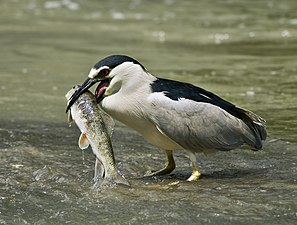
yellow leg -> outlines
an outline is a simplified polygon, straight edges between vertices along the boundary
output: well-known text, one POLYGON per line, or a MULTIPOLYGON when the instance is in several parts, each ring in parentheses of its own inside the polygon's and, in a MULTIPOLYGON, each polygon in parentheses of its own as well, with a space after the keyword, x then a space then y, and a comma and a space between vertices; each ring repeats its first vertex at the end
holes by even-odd
POLYGON ((166 150, 167 160, 168 158, 168 164, 162 169, 152 173, 146 176, 152 176, 161 175, 170 174, 175 168, 175 162, 173 156, 173 152, 170 150, 166 150))
POLYGON ((186 152, 190 159, 192 163, 192 175, 186 180, 189 181, 194 181, 198 180, 201 175, 201 174, 198 170, 198 168, 196 162, 196 157, 194 153, 188 150, 186 150, 186 152))

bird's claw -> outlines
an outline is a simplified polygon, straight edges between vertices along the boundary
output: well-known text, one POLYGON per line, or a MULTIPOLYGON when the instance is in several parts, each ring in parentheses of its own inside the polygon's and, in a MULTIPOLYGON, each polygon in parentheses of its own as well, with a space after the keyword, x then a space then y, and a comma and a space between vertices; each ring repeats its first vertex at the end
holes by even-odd
POLYGON ((169 174, 175 169, 167 166, 165 168, 155 171, 149 171, 143 176, 148 177, 163 175, 169 174))
POLYGON ((196 181, 200 178, 201 174, 198 170, 193 170, 192 175, 186 180, 191 182, 192 181, 196 181))

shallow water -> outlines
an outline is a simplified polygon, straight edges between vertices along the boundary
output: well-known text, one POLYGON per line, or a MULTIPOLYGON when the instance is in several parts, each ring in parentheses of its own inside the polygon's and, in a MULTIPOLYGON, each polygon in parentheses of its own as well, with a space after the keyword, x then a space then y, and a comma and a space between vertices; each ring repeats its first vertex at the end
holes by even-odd
POLYGON ((139 0, 98 2, 94 0, 87 1, 53 1, 15 0, 0 2, 0 42, 2 59, 0 63, 0 148, 1 152, 0 195, 0 224, 227 224, 295 224, 297 219, 297 144, 296 124, 297 66, 297 32, 296 1, 198 1, 143 1, 139 0), (154 75, 193 83, 218 94, 239 106, 252 110, 267 120, 269 136, 262 151, 253 152, 243 147, 234 151, 207 156, 197 154, 197 161, 203 175, 199 181, 190 183, 185 181, 191 172, 190 162, 182 151, 175 153, 177 167, 172 175, 149 178, 142 177, 146 172, 160 168, 165 161, 164 153, 147 143, 133 131, 118 123, 113 138, 114 149, 119 168, 131 183, 131 187, 95 188, 92 182, 94 159, 90 149, 82 154, 77 145, 79 130, 74 126, 69 129, 65 112, 65 93, 74 85, 82 82, 92 66, 97 60, 114 53, 130 55, 140 60, 154 75))

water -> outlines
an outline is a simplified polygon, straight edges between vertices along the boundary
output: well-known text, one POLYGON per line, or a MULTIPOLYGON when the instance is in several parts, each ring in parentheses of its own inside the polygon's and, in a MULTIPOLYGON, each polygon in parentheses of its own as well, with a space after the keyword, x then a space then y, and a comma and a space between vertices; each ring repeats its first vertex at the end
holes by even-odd
POLYGON ((297 219, 297 161, 296 146, 297 42, 296 1, 198 1, 111 1, 105 2, 76 0, 46 1, 26 0, 0 1, 0 42, 1 50, 0 73, 0 148, 1 152, 0 195, 0 224, 227 224, 295 224, 297 219), (150 72, 159 76, 193 83, 218 94, 242 107, 252 110, 267 120, 269 136, 261 152, 251 152, 244 147, 236 151, 206 156, 197 154, 197 161, 203 175, 201 181, 189 183, 185 181, 191 172, 190 162, 182 152, 175 152, 177 167, 172 175, 153 178, 142 178, 147 171, 159 169, 165 161, 164 153, 149 145, 133 131, 118 123, 113 138, 114 149, 119 168, 132 184, 130 188, 120 186, 109 189, 93 188, 92 182, 94 159, 91 151, 86 151, 83 156, 77 145, 79 131, 75 126, 68 128, 65 110, 65 93, 74 85, 82 82, 94 63, 107 55, 116 53, 131 55, 143 63, 150 72))

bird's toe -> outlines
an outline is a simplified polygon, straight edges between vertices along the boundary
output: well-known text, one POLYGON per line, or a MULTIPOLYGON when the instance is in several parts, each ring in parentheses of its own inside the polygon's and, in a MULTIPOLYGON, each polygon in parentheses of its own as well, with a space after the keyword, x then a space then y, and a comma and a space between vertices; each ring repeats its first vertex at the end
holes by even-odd
POLYGON ((201 174, 198 170, 193 170, 192 175, 186 180, 189 181, 196 181, 200 178, 201 174))

